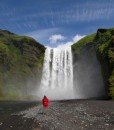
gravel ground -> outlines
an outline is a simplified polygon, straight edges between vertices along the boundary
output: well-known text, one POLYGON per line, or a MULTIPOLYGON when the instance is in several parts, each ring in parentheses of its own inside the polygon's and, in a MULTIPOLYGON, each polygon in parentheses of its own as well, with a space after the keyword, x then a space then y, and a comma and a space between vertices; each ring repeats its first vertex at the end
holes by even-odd
POLYGON ((20 112, 16 113, 12 113, 11 116, 2 122, 0 122, 0 130, 114 130, 114 102, 112 101, 89 100, 73 100, 71 101, 60 101, 52 102, 50 103, 50 107, 43 112, 42 105, 40 104, 37 106, 32 107, 20 112))

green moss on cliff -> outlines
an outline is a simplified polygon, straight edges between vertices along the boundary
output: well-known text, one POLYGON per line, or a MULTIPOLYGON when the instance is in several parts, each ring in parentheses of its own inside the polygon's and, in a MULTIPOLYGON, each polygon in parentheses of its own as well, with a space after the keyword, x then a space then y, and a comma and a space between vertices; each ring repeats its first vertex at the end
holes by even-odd
POLYGON ((113 99, 114 97, 114 28, 110 29, 98 29, 97 33, 87 36, 83 38, 79 41, 76 43, 72 45, 72 49, 74 53, 80 53, 81 48, 83 48, 85 46, 90 44, 91 45, 95 47, 98 59, 99 60, 101 64, 102 72, 104 80, 105 86, 109 89, 107 90, 109 94, 109 97, 110 95, 113 99))
POLYGON ((95 33, 93 34, 86 36, 77 42, 77 43, 72 45, 73 52, 78 53, 79 53, 80 49, 87 44, 91 42, 93 42, 94 39, 96 34, 95 33))
MULTIPOLYGON (((27 97, 28 82, 34 82, 34 84, 37 83, 38 79, 40 81, 43 63, 44 54, 45 50, 45 47, 37 42, 33 39, 29 37, 23 36, 19 36, 12 33, 8 31, 4 30, 0 30, 0 98, 9 99, 17 99, 25 97, 27 97)), ((31 87, 31 90, 34 89, 34 86, 28 86, 31 87)))

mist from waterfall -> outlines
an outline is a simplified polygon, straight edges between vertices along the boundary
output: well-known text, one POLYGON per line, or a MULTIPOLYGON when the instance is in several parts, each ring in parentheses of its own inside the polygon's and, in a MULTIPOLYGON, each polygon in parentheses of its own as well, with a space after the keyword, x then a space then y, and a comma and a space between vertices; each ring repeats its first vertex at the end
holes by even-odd
POLYGON ((45 52, 44 63, 42 75, 41 84, 39 90, 39 95, 41 99, 44 95, 45 95, 49 97, 49 98, 54 100, 63 99, 74 99, 75 97, 74 89, 73 84, 73 66, 72 57, 71 46, 61 46, 63 47, 51 48, 47 47, 46 51, 45 52))

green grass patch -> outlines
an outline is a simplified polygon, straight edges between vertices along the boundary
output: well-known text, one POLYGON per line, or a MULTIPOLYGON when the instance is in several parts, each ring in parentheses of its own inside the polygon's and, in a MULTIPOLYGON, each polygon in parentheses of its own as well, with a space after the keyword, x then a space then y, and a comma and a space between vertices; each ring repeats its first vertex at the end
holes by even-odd
POLYGON ((79 52, 82 47, 91 42, 93 42, 96 35, 96 33, 86 36, 77 42, 72 45, 72 50, 77 53, 78 52, 79 52))

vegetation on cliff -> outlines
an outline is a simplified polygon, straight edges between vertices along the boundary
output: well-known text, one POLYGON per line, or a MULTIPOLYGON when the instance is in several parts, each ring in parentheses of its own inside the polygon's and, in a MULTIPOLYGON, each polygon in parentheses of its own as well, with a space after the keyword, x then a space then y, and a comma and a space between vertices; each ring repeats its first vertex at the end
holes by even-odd
POLYGON ((114 28, 110 29, 98 29, 97 33, 90 35, 87 36, 81 39, 81 40, 74 44, 72 46, 73 53, 75 53, 79 54, 81 50, 84 46, 90 45, 94 47, 95 47, 96 52, 98 60, 100 61, 101 65, 102 72, 104 80, 105 88, 106 86, 109 96, 112 96, 110 97, 114 98, 114 28))
POLYGON ((43 62, 45 47, 33 39, 29 37, 23 36, 19 36, 8 31, 4 30, 0 30, 0 99, 17 99, 26 98, 28 94, 27 93, 28 89, 30 91, 34 89, 34 86, 30 85, 32 86, 28 85, 33 83, 31 82, 34 82, 34 85, 37 84, 38 79, 40 79, 42 70, 43 62))

